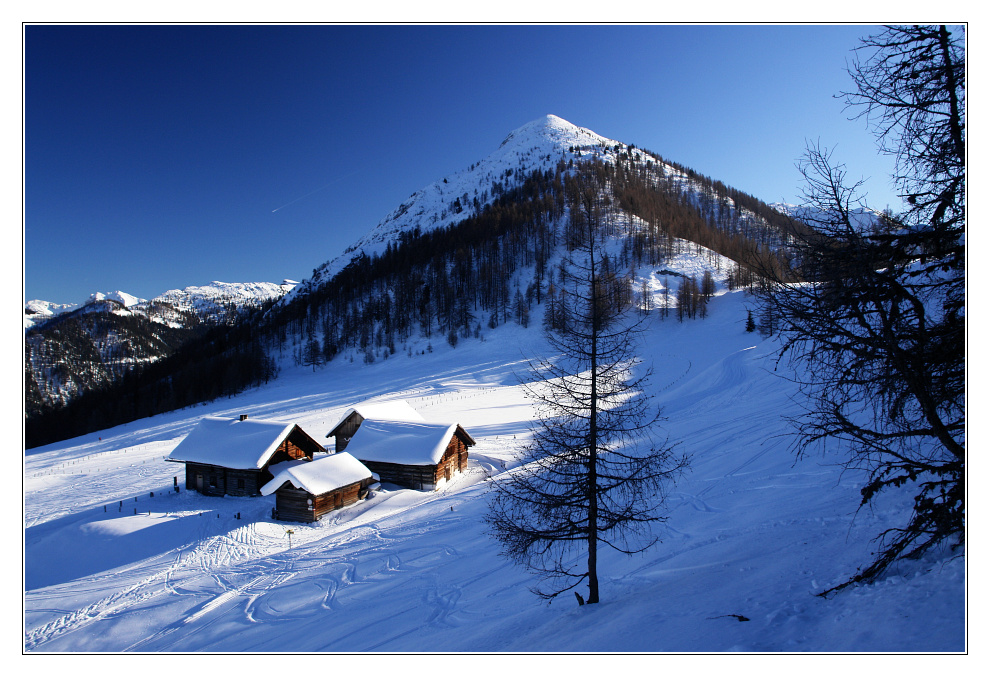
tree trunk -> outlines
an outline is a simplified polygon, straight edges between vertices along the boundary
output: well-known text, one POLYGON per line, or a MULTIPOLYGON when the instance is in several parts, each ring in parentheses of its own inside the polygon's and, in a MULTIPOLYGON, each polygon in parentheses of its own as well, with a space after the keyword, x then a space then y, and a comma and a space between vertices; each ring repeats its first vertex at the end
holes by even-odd
MULTIPOLYGON (((592 310, 590 358, 591 374, 591 389, 588 452, 588 567, 589 595, 587 603, 598 603, 599 597, 597 571, 597 551, 598 531, 597 527, 598 509, 597 463, 598 431, 598 339, 601 321, 600 315, 601 309, 593 246, 590 252, 592 310)), ((588 214, 589 242, 594 238, 593 221, 588 214)))

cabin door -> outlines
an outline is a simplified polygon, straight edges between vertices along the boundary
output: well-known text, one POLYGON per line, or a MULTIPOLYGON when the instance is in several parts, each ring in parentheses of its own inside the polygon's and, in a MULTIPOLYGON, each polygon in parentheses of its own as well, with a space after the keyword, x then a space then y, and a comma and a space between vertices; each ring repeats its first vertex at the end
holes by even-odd
POLYGON ((202 494, 203 488, 203 477, 202 473, 196 473, 196 490, 202 494))

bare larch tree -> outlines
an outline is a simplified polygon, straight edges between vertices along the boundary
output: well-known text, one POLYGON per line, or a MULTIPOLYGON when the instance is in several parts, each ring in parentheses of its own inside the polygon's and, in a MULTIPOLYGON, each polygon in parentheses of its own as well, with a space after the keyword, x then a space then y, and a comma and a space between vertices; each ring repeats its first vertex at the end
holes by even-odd
MULTIPOLYGON (((559 272, 557 308, 545 331, 554 357, 531 362, 531 381, 527 389, 539 412, 523 465, 496 480, 487 521, 505 556, 528 567, 542 579, 533 591, 548 600, 587 581, 587 603, 599 602, 598 551, 600 544, 631 555, 657 543, 657 525, 666 519, 661 513, 668 486, 687 466, 687 458, 675 456, 667 440, 656 445, 654 431, 661 415, 644 388, 651 372, 636 361, 640 325, 646 318, 631 312, 633 295, 630 279, 617 271, 615 261, 604 252, 611 227, 593 185, 569 184, 571 216, 566 236, 569 253, 559 272)), ((575 590, 579 603, 585 599, 575 590)))
POLYGON ((889 27, 865 40, 849 71, 858 89, 843 96, 872 125, 882 151, 893 154, 898 164, 893 181, 906 201, 904 211, 865 219, 861 182, 848 183, 846 169, 832 159, 832 153, 818 144, 810 144, 800 167, 806 179, 806 220, 815 230, 795 238, 795 270, 802 283, 764 270, 763 298, 782 336, 784 353, 803 368, 795 373, 807 397, 807 413, 797 418, 800 454, 828 439, 848 450, 845 466, 867 471, 861 506, 867 506, 881 492, 903 487, 914 492, 913 510, 908 523, 882 532, 875 560, 849 579, 821 594, 826 596, 856 581, 871 582, 900 557, 918 557, 939 543, 961 546, 965 527, 965 183, 964 54, 962 28, 952 31, 944 26, 889 27))

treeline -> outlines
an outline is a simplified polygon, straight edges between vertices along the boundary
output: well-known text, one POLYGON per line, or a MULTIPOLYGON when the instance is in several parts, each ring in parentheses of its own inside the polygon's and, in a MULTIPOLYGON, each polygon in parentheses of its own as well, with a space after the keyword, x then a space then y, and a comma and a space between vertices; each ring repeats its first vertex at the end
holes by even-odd
POLYGON ((168 355, 192 336, 202 331, 197 318, 189 313, 180 326, 171 326, 151 321, 139 315, 119 314, 120 304, 107 300, 81 310, 56 317, 25 332, 25 367, 27 379, 25 394, 26 413, 29 418, 62 404, 81 393, 112 384, 136 366, 168 355))
MULTIPOLYGON (((84 434, 152 415, 235 394, 246 388, 259 385, 277 377, 277 361, 268 354, 256 330, 257 320, 270 303, 247 314, 245 320, 231 326, 219 325, 204 329, 197 335, 189 336, 163 358, 153 362, 136 365, 112 379, 99 382, 64 404, 50 404, 28 413, 25 423, 25 447, 29 448, 84 434)), ((29 370, 28 388, 30 392, 33 376, 29 370)))
MULTIPOLYGON (((339 356, 371 363, 397 354, 430 351, 435 341, 454 345, 511 321, 527 327, 533 312, 555 294, 554 254, 567 243, 568 225, 581 210, 580 201, 593 194, 595 219, 618 243, 609 265, 622 272, 645 264, 660 266, 687 246, 706 247, 738 262, 730 273, 731 285, 752 284, 751 261, 776 260, 790 230, 801 226, 755 200, 684 169, 669 169, 659 157, 643 162, 616 148, 613 162, 561 160, 554 168, 527 172, 520 169, 491 186, 491 203, 453 195, 448 210, 465 216, 456 224, 431 230, 404 232, 381 253, 361 255, 322 285, 283 304, 257 309, 233 327, 215 327, 165 359, 132 372, 58 410, 27 421, 29 447, 231 394, 274 378, 280 359, 315 368, 339 356)), ((665 310, 676 307, 679 319, 703 316, 711 289, 685 279, 673 303, 664 303, 665 310)))
POLYGON ((751 286, 755 281, 755 271, 771 269, 784 275, 793 268, 788 246, 795 234, 809 231, 806 225, 772 208, 755 198, 655 155, 657 162, 633 162, 624 153, 614 165, 601 165, 596 169, 603 174, 621 208, 645 221, 647 226, 633 235, 634 253, 639 261, 649 253, 653 264, 658 264, 670 256, 677 239, 695 243, 735 261, 737 265, 729 276, 730 287, 751 286))

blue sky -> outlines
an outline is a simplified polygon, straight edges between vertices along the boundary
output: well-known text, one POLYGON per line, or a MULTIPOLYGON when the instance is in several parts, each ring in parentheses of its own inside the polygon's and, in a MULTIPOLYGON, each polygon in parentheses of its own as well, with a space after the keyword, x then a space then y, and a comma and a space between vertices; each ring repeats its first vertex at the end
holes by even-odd
POLYGON ((860 38, 877 30, 870 26, 43 26, 26 26, 24 36, 25 148, 24 298, 81 303, 91 292, 120 290, 149 299, 169 289, 218 280, 230 282, 300 280, 355 241, 414 191, 491 153, 511 130, 549 113, 614 139, 648 149, 767 201, 797 201, 801 179, 795 167, 808 139, 833 147, 853 178, 868 177, 869 202, 876 207, 897 206, 888 180, 893 160, 878 155, 864 120, 851 121, 836 93, 852 87, 844 68, 860 38))

